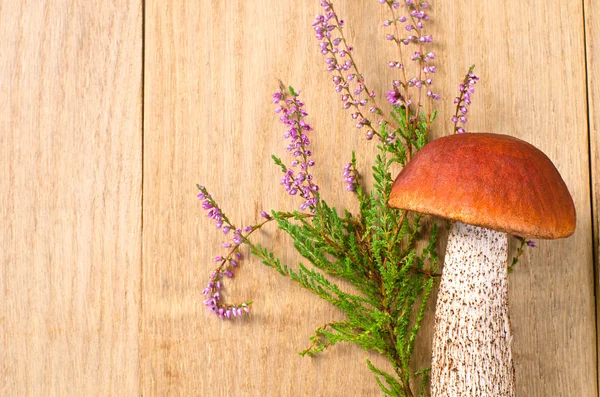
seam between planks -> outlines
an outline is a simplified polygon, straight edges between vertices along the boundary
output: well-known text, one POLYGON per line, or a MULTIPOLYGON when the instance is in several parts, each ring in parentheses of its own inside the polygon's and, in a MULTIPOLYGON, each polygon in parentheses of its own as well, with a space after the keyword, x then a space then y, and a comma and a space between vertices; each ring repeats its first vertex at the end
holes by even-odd
POLYGON ((598 253, 595 244, 598 227, 596 217, 597 203, 595 203, 594 168, 594 152, 592 136, 591 132, 592 128, 591 101, 590 78, 588 46, 588 30, 587 19, 588 9, 586 6, 586 0, 582 0, 583 32, 583 40, 584 62, 586 107, 587 121, 588 157, 589 175, 590 199, 592 246, 592 266, 594 281, 594 293, 596 336, 596 384, 598 389, 600 389, 600 356, 598 350, 599 335, 598 300, 600 286, 598 282, 598 270, 596 264, 598 260, 598 253))
POLYGON ((139 364, 138 371, 138 394, 143 397, 143 346, 144 326, 143 322, 144 318, 143 314, 144 304, 143 298, 144 286, 144 185, 145 179, 144 166, 145 162, 144 151, 145 123, 145 58, 146 36, 146 0, 141 0, 141 81, 141 176, 140 181, 141 185, 140 204, 141 208, 140 215, 140 268, 139 298, 138 329, 138 360, 139 364))

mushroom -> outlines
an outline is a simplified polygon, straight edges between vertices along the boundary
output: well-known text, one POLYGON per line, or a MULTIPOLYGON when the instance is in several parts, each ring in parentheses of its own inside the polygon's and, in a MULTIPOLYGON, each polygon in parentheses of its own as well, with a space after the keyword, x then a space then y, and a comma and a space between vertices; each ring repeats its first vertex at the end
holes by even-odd
POLYGON ((465 133, 445 137, 433 141, 421 149, 400 173, 393 184, 388 204, 392 207, 443 217, 454 221, 450 227, 443 271, 436 306, 434 338, 432 349, 431 390, 432 397, 503 397, 515 396, 515 381, 511 347, 512 336, 508 312, 507 267, 507 233, 529 238, 556 239, 570 236, 575 231, 576 217, 573 201, 563 180, 549 158, 531 144, 509 136, 484 133, 465 133))

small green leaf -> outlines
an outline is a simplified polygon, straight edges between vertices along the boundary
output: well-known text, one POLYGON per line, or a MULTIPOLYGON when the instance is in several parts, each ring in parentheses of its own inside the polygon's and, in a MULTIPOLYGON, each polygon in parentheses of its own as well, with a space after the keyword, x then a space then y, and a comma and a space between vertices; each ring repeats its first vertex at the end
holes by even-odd
POLYGON ((286 173, 287 171, 287 166, 283 163, 281 159, 280 159, 274 155, 271 156, 273 160, 276 165, 281 167, 283 173, 286 173))

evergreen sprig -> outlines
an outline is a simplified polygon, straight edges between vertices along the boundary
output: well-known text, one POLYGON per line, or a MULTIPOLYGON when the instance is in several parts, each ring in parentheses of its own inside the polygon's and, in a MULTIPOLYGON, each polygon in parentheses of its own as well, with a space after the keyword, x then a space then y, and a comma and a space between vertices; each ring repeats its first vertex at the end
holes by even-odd
MULTIPOLYGON (((388 358, 394 371, 392 375, 368 363, 369 368, 374 372, 382 391, 388 396, 409 396, 422 395, 427 380, 428 368, 415 370, 411 364, 418 334, 434 284, 434 278, 438 276, 436 247, 437 229, 435 223, 427 227, 423 225, 421 215, 391 208, 387 204, 393 182, 392 170, 396 164, 405 165, 405 153, 418 151, 427 132, 406 131, 415 123, 408 123, 405 117, 414 117, 413 113, 399 107, 393 110, 399 127, 390 133, 415 138, 381 143, 372 168, 374 187, 368 191, 361 183, 354 183, 354 196, 358 200, 359 212, 355 215, 346 210, 341 212, 328 204, 319 194, 312 213, 272 211, 265 222, 274 221, 280 229, 292 238, 295 249, 307 261, 294 267, 283 264, 270 249, 245 238, 243 243, 249 246, 252 254, 265 264, 341 310, 345 316, 344 321, 330 322, 316 329, 307 348, 299 354, 313 356, 341 342, 353 343, 366 350, 373 350, 388 358), (340 283, 353 286, 352 293, 341 287, 340 283), (418 241, 425 241, 424 248, 419 249, 418 241), (411 384, 417 385, 417 391, 412 391, 411 384)), ((286 175, 290 170, 282 160, 273 156, 274 161, 286 175)), ((356 169, 356 158, 353 152, 349 169, 356 169)), ((388 133, 385 127, 381 133, 388 133)))
POLYGON ((305 202, 301 207, 304 211, 260 213, 265 220, 242 230, 233 225, 204 187, 199 186, 203 206, 226 234, 233 230, 233 241, 223 245, 231 250, 228 256, 214 258, 219 265, 204 293, 211 296, 204 302, 207 308, 222 317, 241 316, 250 311, 251 302, 230 306, 220 302, 223 275, 233 278, 233 269, 241 258, 240 245, 248 245, 251 253, 269 267, 338 308, 345 314, 345 320, 328 323, 316 329, 307 348, 299 354, 313 356, 341 342, 356 344, 363 349, 376 351, 388 359, 394 371, 389 374, 367 362, 385 395, 409 397, 424 394, 429 368, 414 369, 412 359, 418 335, 438 272, 436 248, 437 228, 435 223, 428 226, 421 222, 422 215, 392 208, 386 204, 392 189, 394 168, 406 164, 408 153, 417 153, 427 138, 427 125, 434 117, 420 115, 420 121, 415 123, 416 114, 410 109, 395 105, 392 115, 398 127, 383 123, 381 131, 382 138, 372 167, 373 187, 369 190, 360 182, 355 153, 345 169, 350 190, 358 202, 359 213, 353 214, 347 210, 341 211, 325 202, 308 171, 311 163, 307 137, 298 135, 296 131, 313 129, 302 120, 306 113, 300 110, 303 105, 294 88, 274 94, 275 101, 289 105, 283 118, 293 142, 291 149, 302 162, 296 161, 292 166, 303 165, 298 173, 274 155, 274 164, 282 169, 284 176, 282 182, 289 194, 294 195, 299 191, 305 202), (253 241, 251 234, 272 222, 291 237, 295 250, 306 260, 293 267, 283 264, 271 249, 253 241), (404 139, 386 139, 397 135, 404 139))

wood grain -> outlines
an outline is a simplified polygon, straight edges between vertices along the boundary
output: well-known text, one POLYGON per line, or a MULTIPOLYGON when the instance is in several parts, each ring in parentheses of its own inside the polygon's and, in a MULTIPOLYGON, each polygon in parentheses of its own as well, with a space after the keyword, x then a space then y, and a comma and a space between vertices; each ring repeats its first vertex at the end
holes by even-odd
POLYGON ((141 235, 141 83, 142 15, 140 2, 69 0, 46 1, 0 1, 0 96, 3 100, 0 110, 0 260, 0 356, 0 396, 97 396, 137 395, 139 386, 138 337, 141 235))
MULTIPOLYGON (((271 152, 285 158, 283 134, 269 100, 279 78, 301 90, 315 130, 312 141, 318 166, 314 178, 321 184, 323 196, 333 205, 356 209, 352 197, 344 193, 341 170, 355 148, 361 168, 367 170, 374 154, 374 143, 366 143, 338 102, 310 26, 319 8, 318 1, 285 2, 269 0, 257 4, 183 0, 147 3, 145 80, 144 193, 142 360, 142 390, 144 395, 291 396, 350 396, 376 395, 379 391, 363 360, 373 355, 352 346, 339 346, 312 360, 294 354, 305 347, 313 329, 342 315, 254 260, 248 258, 225 293, 233 300, 253 299, 256 306, 251 320, 226 322, 206 313, 200 295, 224 237, 214 228, 195 199, 195 183, 206 185, 232 220, 242 226, 256 221, 260 209, 293 209, 300 205, 278 187, 279 172, 269 159, 271 152)), ((435 137, 449 134, 455 86, 473 62, 481 76, 472 110, 470 129, 514 135, 536 145, 553 160, 573 195, 578 215, 577 231, 570 239, 538 242, 538 248, 528 250, 509 282, 518 396, 597 396, 596 335, 588 152, 583 5, 564 0, 553 2, 467 1, 456 7, 454 3, 434 2, 431 22, 438 69, 437 86, 443 97, 435 137)), ((394 75, 386 63, 395 56, 380 26, 388 14, 375 2, 356 2, 336 0, 338 12, 346 21, 348 38, 356 49, 356 58, 369 83, 382 96, 394 75)), ((262 237, 289 265, 296 262, 289 239, 270 229, 262 237)), ((419 361, 427 361, 431 332, 426 328, 419 361)))
MULTIPOLYGON (((588 101, 589 127, 592 193, 591 197, 593 212, 593 230, 595 254, 595 262, 596 304, 597 312, 596 316, 598 323, 597 330, 600 329, 600 289, 600 231, 599 227, 600 221, 600 212, 599 208, 600 202, 600 42, 599 38, 600 32, 600 13, 598 9, 600 3, 596 0, 586 0, 584 4, 584 9, 586 33, 586 55, 587 77, 588 101)), ((597 339, 600 343, 600 333, 597 339)), ((600 383, 600 375, 598 378, 600 383)))
MULTIPOLYGON (((1 395, 61 396, 65 395, 374 396, 379 390, 363 360, 368 357, 385 368, 384 360, 351 346, 339 346, 312 360, 294 354, 306 346, 313 329, 342 315, 256 261, 248 258, 226 291, 232 300, 253 299, 257 308, 247 322, 224 322, 205 313, 201 294, 223 237, 208 220, 195 199, 195 182, 207 185, 233 220, 242 226, 256 221, 260 209, 295 209, 299 204, 278 188, 279 172, 270 162, 271 152, 285 158, 282 132, 269 100, 279 78, 301 90, 315 130, 312 141, 318 166, 314 176, 331 205, 357 209, 350 195, 344 193, 341 170, 355 148, 361 168, 367 170, 375 151, 340 108, 310 26, 319 1, 241 3, 235 6, 218 1, 146 3, 143 234, 142 229, 142 75, 142 12, 140 3, 63 0, 50 3, 28 1, 0 3, 0 97, 6 99, 0 113, 0 180, 5 184, 0 194, 0 259, 1 395)), ((468 1, 460 6, 434 2, 432 26, 439 92, 444 96, 434 136, 448 135, 455 85, 472 62, 482 77, 475 96, 470 129, 515 135, 536 145, 555 162, 574 198, 578 214, 578 229, 571 239, 539 242, 539 249, 529 250, 509 282, 518 396, 598 396, 591 196, 598 219, 600 143, 598 137, 598 22, 593 13, 594 0, 578 4, 566 1, 522 3, 468 1), (587 102, 585 44, 588 70, 587 102)), ((374 2, 336 1, 370 87, 384 93, 394 75, 385 65, 394 55, 379 26, 388 15, 374 2)), ((259 237, 291 265, 298 261, 287 238, 271 229, 259 237)), ((429 355, 429 318, 417 360, 425 365, 429 355)))

